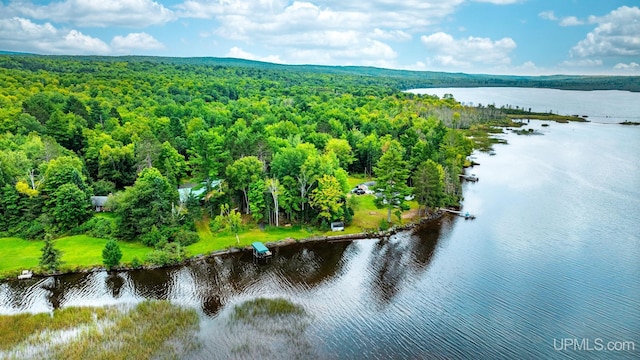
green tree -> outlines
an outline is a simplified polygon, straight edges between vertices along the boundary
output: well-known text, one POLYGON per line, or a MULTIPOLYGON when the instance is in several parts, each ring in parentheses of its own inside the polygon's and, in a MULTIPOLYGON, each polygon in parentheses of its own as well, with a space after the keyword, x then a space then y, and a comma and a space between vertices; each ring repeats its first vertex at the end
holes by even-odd
POLYGON ((255 221, 259 223, 264 218, 266 207, 265 195, 266 191, 266 185, 264 179, 259 179, 254 182, 250 184, 248 195, 250 205, 250 209, 252 217, 255 221))
POLYGON ((44 181, 42 187, 42 192, 47 196, 52 194, 61 186, 65 184, 72 183, 76 185, 81 191, 87 191, 86 178, 83 174, 83 165, 81 160, 74 156, 62 156, 50 161, 49 162, 44 173, 44 181))
POLYGON ((240 213, 235 209, 229 210, 229 205, 224 203, 221 209, 221 215, 223 219, 225 230, 234 234, 236 238, 238 246, 240 243, 238 233, 242 230, 242 218, 240 213))
POLYGON ((339 139, 332 138, 328 142, 325 148, 326 153, 333 152, 337 157, 339 161, 339 165, 346 170, 351 163, 355 160, 352 149, 348 141, 343 139, 339 139))
POLYGON ((122 255, 121 249, 115 240, 108 240, 102 252, 103 262, 107 269, 108 270, 118 265, 119 265, 122 255))
POLYGON ((37 93, 23 101, 23 111, 35 117, 40 123, 44 125, 55 110, 55 106, 54 105, 48 96, 43 93, 37 93))
POLYGON ((79 225, 88 219, 91 214, 91 205, 89 198, 85 192, 78 188, 77 184, 71 183, 61 185, 51 196, 50 199, 49 215, 53 226, 56 230, 63 232, 71 229, 79 225))
POLYGON ((172 204, 178 201, 178 192, 156 168, 147 168, 140 173, 134 185, 113 197, 111 206, 118 217, 119 238, 130 240, 151 231, 154 225, 160 228, 170 225, 172 217, 172 204))
POLYGON ((420 206, 424 206, 427 213, 430 208, 441 207, 444 196, 444 168, 430 159, 418 165, 418 166, 413 177, 414 191, 415 196, 420 206))
POLYGON ((243 200, 245 207, 245 213, 250 214, 251 210, 248 193, 251 184, 261 178, 262 178, 264 164, 254 156, 249 156, 238 159, 227 167, 226 172, 229 182, 231 188, 242 192, 243 196, 243 200))
POLYGON ((219 178, 225 168, 229 157, 228 151, 223 150, 224 138, 220 133, 222 129, 209 129, 208 131, 200 130, 189 136, 189 141, 191 146, 187 151, 189 155, 189 163, 193 174, 199 181, 207 181, 219 178))
POLYGON ((387 144, 387 148, 375 167, 374 171, 376 175, 376 190, 380 193, 380 197, 377 197, 375 201, 376 205, 381 208, 387 208, 388 211, 387 222, 391 223, 391 215, 392 209, 396 209, 401 210, 405 208, 405 198, 408 194, 407 180, 409 177, 409 172, 407 163, 403 158, 403 150, 400 144, 396 140, 392 140, 387 144))
POLYGON ((169 142, 165 141, 161 146, 160 152, 158 156, 157 161, 154 165, 176 188, 181 179, 187 175, 187 164, 183 155, 180 154, 169 142))
POLYGON ((272 196, 274 207, 272 211, 276 226, 279 226, 279 198, 281 191, 280 183, 278 179, 272 178, 266 179, 266 187, 268 191, 272 196))
POLYGON ((344 195, 340 184, 334 176, 325 175, 318 180, 318 187, 311 192, 310 199, 310 205, 320 211, 318 215, 321 221, 325 221, 329 223, 335 219, 344 220, 343 205, 344 199, 344 195))
POLYGON ((106 143, 99 151, 98 174, 97 178, 113 182, 117 188, 121 189, 132 184, 136 178, 136 164, 133 144, 119 147, 112 147, 106 143))
POLYGON ((41 249, 42 253, 40 258, 39 265, 43 268, 48 272, 55 272, 63 263, 61 259, 62 253, 60 250, 55 248, 52 242, 51 237, 48 233, 45 237, 45 246, 41 249))

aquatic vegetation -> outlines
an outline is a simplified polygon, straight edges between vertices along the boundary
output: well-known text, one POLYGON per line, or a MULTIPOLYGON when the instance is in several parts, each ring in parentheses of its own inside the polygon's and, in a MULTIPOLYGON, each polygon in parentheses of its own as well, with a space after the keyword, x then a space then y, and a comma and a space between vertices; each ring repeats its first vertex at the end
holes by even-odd
POLYGON ((242 358, 276 358, 286 354, 292 358, 316 358, 312 352, 312 348, 306 333, 311 318, 303 307, 283 298, 256 298, 234 306, 229 317, 228 330, 234 340, 231 344, 231 353, 242 358))
POLYGON ((266 298, 258 298, 256 299, 247 301, 234 307, 233 310, 232 319, 250 321, 257 318, 265 318, 292 315, 304 315, 305 311, 303 307, 295 304, 285 299, 281 298, 270 299, 266 298))
POLYGON ((0 358, 16 359, 45 357, 51 359, 126 359, 179 358, 197 349, 198 344, 193 335, 199 327, 199 320, 195 310, 182 308, 165 301, 145 301, 132 308, 116 307, 90 308, 71 308, 56 310, 50 314, 24 314, 8 316, 0 316, 0 358))

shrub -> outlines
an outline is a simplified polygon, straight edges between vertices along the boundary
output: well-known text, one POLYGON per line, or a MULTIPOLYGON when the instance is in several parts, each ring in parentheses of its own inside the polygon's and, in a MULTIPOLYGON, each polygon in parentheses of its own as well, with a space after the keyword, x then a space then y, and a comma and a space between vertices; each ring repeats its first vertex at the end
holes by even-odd
POLYGON ((141 236, 140 237, 140 241, 141 239, 142 243, 148 246, 155 246, 160 243, 165 242, 167 241, 167 237, 154 225, 153 225, 150 232, 147 233, 141 236))
POLYGON ((387 222, 386 218, 384 218, 380 220, 379 225, 379 229, 383 231, 385 231, 389 229, 391 225, 387 222))
POLYGON ((147 256, 147 262, 156 265, 163 266, 170 265, 174 265, 179 263, 184 260, 187 256, 186 252, 182 246, 178 243, 174 242, 165 244, 162 248, 151 252, 147 256))
POLYGON ((180 229, 175 234, 174 232, 173 241, 181 244, 181 246, 187 246, 195 243, 199 241, 199 236, 197 232, 180 229))
POLYGON ((27 227, 24 231, 23 236, 27 239, 31 239, 29 240, 43 238, 45 234, 45 228, 44 224, 40 221, 35 221, 31 222, 30 226, 27 227))

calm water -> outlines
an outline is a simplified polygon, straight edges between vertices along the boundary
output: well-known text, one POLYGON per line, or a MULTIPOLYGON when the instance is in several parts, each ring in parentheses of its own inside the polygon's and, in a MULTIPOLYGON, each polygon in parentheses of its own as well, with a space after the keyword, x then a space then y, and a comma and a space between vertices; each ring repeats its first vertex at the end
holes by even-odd
POLYGON ((463 103, 475 106, 479 104, 487 105, 492 104, 498 107, 509 105, 531 110, 536 112, 550 112, 563 115, 587 115, 592 122, 615 123, 626 121, 640 122, 640 93, 614 90, 598 91, 577 91, 546 89, 516 88, 503 88, 487 87, 485 88, 438 88, 409 90, 415 93, 437 95, 441 98, 445 94, 452 94, 455 98, 463 103))
POLYGON ((541 128, 541 122, 532 121, 531 126, 544 134, 540 136, 503 135, 510 144, 495 146, 496 155, 476 154, 479 165, 472 170, 481 181, 464 185, 464 209, 478 215, 473 221, 447 216, 413 234, 403 233, 386 241, 368 240, 328 244, 307 244, 278 249, 271 265, 252 265, 250 253, 205 260, 183 267, 108 275, 102 272, 0 284, 0 312, 49 311, 52 307, 139 302, 144 298, 166 299, 198 309, 202 320, 199 336, 204 346, 193 358, 394 358, 640 358, 640 142, 640 127, 596 124, 555 124, 541 128), (228 321, 232 305, 261 296, 286 298, 305 307, 309 315, 292 320, 250 325, 235 325, 228 321), (592 349, 596 341, 634 341, 635 351, 602 352, 594 351, 554 350, 564 338, 590 341, 592 349))

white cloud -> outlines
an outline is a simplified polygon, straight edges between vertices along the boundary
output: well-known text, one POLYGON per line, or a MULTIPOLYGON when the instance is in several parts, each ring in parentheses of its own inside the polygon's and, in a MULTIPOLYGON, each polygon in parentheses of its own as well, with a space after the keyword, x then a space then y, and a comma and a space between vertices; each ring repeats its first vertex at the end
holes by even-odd
POLYGON ((393 30, 387 31, 377 28, 371 33, 371 37, 381 39, 387 40, 406 41, 411 40, 412 38, 411 34, 401 30, 393 30))
POLYGON ((109 46, 101 40, 84 34, 74 29, 70 30, 58 29, 49 23, 41 24, 37 24, 28 19, 18 17, 14 17, 9 19, 0 19, 0 48, 8 50, 31 52, 46 54, 106 54, 110 52, 109 46))
POLYGON ((237 58, 259 61, 274 63, 282 63, 282 61, 278 55, 270 55, 263 57, 250 53, 238 47, 232 47, 227 53, 224 57, 237 58))
POLYGON ((522 2, 524 0, 474 0, 472 1, 478 2, 489 3, 497 5, 506 5, 518 3, 522 2))
POLYGON ((131 33, 126 36, 115 36, 111 42, 112 49, 117 52, 129 52, 139 50, 155 50, 164 49, 164 45, 152 36, 146 33, 143 32, 139 33, 131 33))
POLYGON ((559 23, 561 27, 562 26, 574 26, 583 25, 584 23, 584 21, 578 19, 577 17, 573 16, 569 16, 561 19, 559 23))
POLYGON ((538 14, 539 17, 543 19, 553 21, 558 21, 559 25, 564 27, 569 26, 576 26, 585 24, 585 21, 581 20, 574 16, 569 16, 561 18, 558 18, 553 11, 543 11, 538 14))
POLYGON ((565 61, 560 64, 564 66, 575 67, 598 67, 603 65, 603 61, 600 59, 581 59, 577 60, 569 60, 565 61))
POLYGON ((538 14, 539 17, 543 19, 548 20, 554 21, 558 20, 553 11, 543 11, 538 14))
MULTIPOLYGON (((443 4, 439 1, 431 0, 427 1, 409 0, 409 4, 392 5, 387 0, 375 0, 371 3, 351 2, 329 0, 309 2, 305 1, 296 1, 292 3, 282 0, 233 0, 210 2, 195 0, 189 0, 178 6, 179 16, 215 19, 218 26, 209 34, 214 34, 222 38, 244 43, 251 47, 258 45, 280 54, 285 61, 294 63, 342 64, 347 63, 370 64, 378 66, 392 64, 397 54, 387 42, 403 42, 412 39, 411 34, 405 30, 410 28, 411 23, 407 23, 405 15, 414 17, 413 23, 427 24, 423 16, 416 16, 415 9, 409 10, 410 4, 420 8, 434 9, 434 14, 447 13, 456 5, 443 4), (390 27, 385 24, 402 23, 402 27, 390 27)), ((256 55, 239 52, 240 48, 234 50, 239 57, 255 59, 256 55)), ((459 3, 463 0, 457 0, 453 3, 459 3)))
POLYGON ((12 2, 3 9, 6 13, 28 18, 73 24, 82 27, 98 27, 119 26, 139 28, 165 23, 176 19, 175 13, 157 2, 150 0, 103 0, 99 1, 89 0, 65 0, 60 2, 53 2, 47 5, 37 5, 29 1, 12 2))
POLYGON ((455 11, 458 6, 462 4, 465 0, 408 0, 401 2, 394 2, 387 0, 353 1, 335 0, 295 1, 290 4, 285 0, 227 0, 221 1, 187 0, 183 3, 176 6, 178 16, 183 17, 214 19, 221 21, 221 27, 234 26, 229 20, 236 20, 240 17, 244 17, 255 23, 270 23, 275 27, 285 21, 290 22, 295 19, 304 27, 330 27, 337 24, 351 28, 365 28, 369 31, 375 28, 386 29, 398 29, 403 30, 421 28, 438 22, 455 11))
POLYGON ((632 72, 640 72, 640 64, 635 62, 631 62, 627 64, 623 63, 619 63, 614 66, 613 69, 617 71, 632 72))
POLYGON ((631 7, 623 6, 602 17, 590 17, 588 22, 599 24, 596 28, 587 34, 586 37, 573 47, 570 52, 571 56, 580 58, 594 56, 611 57, 615 56, 630 57, 636 57, 640 56, 640 17, 640 8, 636 7, 631 7))
POLYGON ((494 41, 488 38, 472 37, 461 39, 455 39, 450 35, 443 32, 440 32, 429 35, 420 37, 422 42, 433 55, 427 58, 427 63, 441 65, 446 67, 465 68, 469 68, 477 66, 485 67, 487 66, 508 65, 512 62, 508 54, 517 47, 515 41, 509 37, 494 41))

